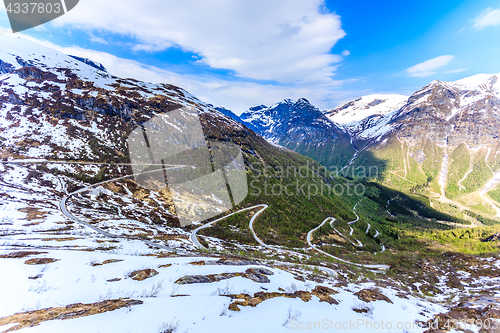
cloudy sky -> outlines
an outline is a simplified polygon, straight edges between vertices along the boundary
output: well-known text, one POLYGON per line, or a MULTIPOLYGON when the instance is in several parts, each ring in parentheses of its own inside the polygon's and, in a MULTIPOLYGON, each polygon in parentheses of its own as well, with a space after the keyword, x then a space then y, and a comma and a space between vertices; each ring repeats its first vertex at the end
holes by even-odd
MULTIPOLYGON (((154 82, 166 82, 180 86, 206 102, 231 109, 238 114, 255 105, 272 104, 286 98, 306 98, 319 107, 328 109, 354 98, 371 93, 392 93, 409 94, 433 80, 454 80, 480 73, 500 73, 500 5, 499 1, 422 0, 416 1, 264 0, 103 0, 81 0, 74 9, 56 20, 20 34, 70 54, 88 57, 103 64, 111 74, 154 82)), ((0 12, 0 28, 3 33, 12 33, 3 3, 0 12)))

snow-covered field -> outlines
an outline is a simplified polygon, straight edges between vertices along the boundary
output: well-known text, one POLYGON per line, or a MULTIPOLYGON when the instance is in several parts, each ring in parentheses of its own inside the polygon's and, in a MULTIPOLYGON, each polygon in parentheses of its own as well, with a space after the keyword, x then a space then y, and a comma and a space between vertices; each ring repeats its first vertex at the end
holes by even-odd
MULTIPOLYGON (((303 282, 295 280, 292 274, 279 269, 272 269, 274 275, 270 276, 271 283, 261 284, 239 277, 208 284, 178 285, 173 282, 186 275, 201 275, 245 271, 249 266, 189 265, 190 262, 208 259, 199 257, 161 258, 144 255, 149 252, 138 244, 130 244, 126 252, 136 251, 136 254, 108 253, 104 251, 90 252, 66 250, 49 251, 45 254, 35 256, 55 258, 60 261, 40 266, 29 266, 24 264, 24 259, 2 259, 2 274, 0 286, 3 301, 0 305, 0 317, 23 311, 62 306, 75 303, 91 303, 103 300, 127 297, 142 300, 144 304, 92 316, 68 320, 44 322, 40 326, 22 330, 28 332, 156 332, 165 323, 178 323, 180 332, 232 331, 236 326, 239 332, 264 332, 285 331, 291 327, 285 324, 288 318, 290 309, 297 322, 318 322, 326 319, 335 321, 406 322, 413 323, 414 319, 426 320, 431 313, 439 312, 443 309, 412 297, 408 300, 398 298, 392 290, 383 290, 394 304, 379 300, 370 304, 371 310, 369 314, 358 314, 351 308, 365 304, 352 294, 357 290, 371 285, 352 285, 335 289, 341 292, 334 296, 340 305, 330 305, 313 297, 307 304, 301 300, 281 297, 268 300, 254 308, 248 307, 236 312, 227 309, 231 301, 230 297, 218 295, 224 292, 253 294, 263 290, 276 291, 280 288, 300 290, 312 290, 317 283, 309 281, 303 282), (135 281, 126 277, 129 271, 154 267, 160 274, 143 281, 135 281), (121 262, 92 267, 91 263, 109 259, 121 259, 121 262), (106 282, 115 278, 123 279, 116 282, 106 282), (156 288, 160 289, 157 295, 151 295, 156 288), (169 268, 157 268, 170 263, 169 268), (35 280, 29 280, 34 276, 42 276, 35 280), (419 315, 423 310, 426 315, 419 315)), ((321 284, 331 286, 334 281, 321 284)))

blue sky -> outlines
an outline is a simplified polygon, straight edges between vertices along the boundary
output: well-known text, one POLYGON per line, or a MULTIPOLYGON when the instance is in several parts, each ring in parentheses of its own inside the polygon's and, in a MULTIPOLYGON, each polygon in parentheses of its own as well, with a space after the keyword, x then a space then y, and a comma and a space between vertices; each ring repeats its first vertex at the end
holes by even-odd
MULTIPOLYGON (((130 0, 80 0, 79 4, 64 16, 42 26, 25 31, 23 35, 70 54, 89 57, 104 64, 112 74, 154 82, 164 82, 181 86, 206 102, 229 108, 239 114, 249 107, 260 104, 271 104, 283 99, 305 97, 318 107, 332 108, 351 99, 371 93, 398 93, 408 95, 433 80, 454 80, 480 73, 500 73, 500 3, 496 1, 421 0, 417 2, 398 1, 282 0, 204 0, 171 1, 167 0, 134 1, 130 0)), ((4 8, 0 12, 0 27, 3 33, 11 33, 4 8)))

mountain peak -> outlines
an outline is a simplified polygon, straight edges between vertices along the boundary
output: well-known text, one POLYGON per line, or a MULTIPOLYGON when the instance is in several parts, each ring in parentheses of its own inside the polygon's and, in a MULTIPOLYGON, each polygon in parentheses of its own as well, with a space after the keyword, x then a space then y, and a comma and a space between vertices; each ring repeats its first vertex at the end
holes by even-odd
POLYGON ((249 110, 252 111, 257 111, 268 108, 266 105, 260 105, 258 106, 250 107, 249 110))
POLYGON ((325 111, 325 115, 332 121, 339 124, 347 124, 357 122, 372 116, 383 116, 402 107, 408 101, 408 96, 393 94, 373 94, 361 97, 349 102, 329 111, 325 111))
POLYGON ((283 104, 291 105, 298 104, 304 104, 311 105, 311 103, 305 98, 302 97, 297 100, 292 99, 288 98, 283 99, 282 101, 275 104, 272 106, 276 105, 283 104))
POLYGON ((290 99, 286 99, 267 108, 254 107, 243 113, 240 117, 242 121, 269 141, 300 153, 304 153, 318 150, 317 159, 329 165, 332 164, 341 165, 346 162, 344 155, 336 152, 337 151, 348 152, 353 149, 349 147, 349 136, 341 129, 327 119, 323 112, 314 106, 305 98, 300 98, 296 101, 290 99), (336 142, 332 145, 332 141, 336 142))
POLYGON ((80 61, 92 67, 102 71, 107 72, 106 68, 100 63, 94 61, 88 58, 85 58, 72 55, 69 55, 70 57, 80 61))

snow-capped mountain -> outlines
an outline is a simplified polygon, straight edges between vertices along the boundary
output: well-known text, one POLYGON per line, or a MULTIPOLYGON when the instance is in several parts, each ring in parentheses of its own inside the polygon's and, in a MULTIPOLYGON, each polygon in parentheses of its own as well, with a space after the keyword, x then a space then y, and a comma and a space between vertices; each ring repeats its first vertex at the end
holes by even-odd
POLYGON ((500 116, 500 74, 494 75, 481 74, 453 82, 434 81, 414 94, 409 98, 408 103, 395 114, 390 122, 398 124, 400 130, 398 135, 409 140, 421 140, 429 138, 438 143, 445 144, 445 140, 451 146, 456 146, 462 143, 473 149, 477 148, 484 144, 488 145, 499 139, 498 135, 500 116), (426 130, 428 123, 441 127, 437 130, 426 130))
MULTIPOLYGON (((500 112, 500 90, 499 75, 488 75, 482 74, 452 82, 434 81, 409 97, 408 101, 403 107, 384 116, 375 126, 361 129, 353 135, 364 144, 365 151, 358 154, 361 160, 354 161, 353 166, 359 165, 366 154, 387 158, 388 154, 395 161, 383 167, 392 172, 385 174, 386 181, 394 177, 401 177, 405 185, 399 184, 407 188, 428 184, 433 192, 449 198, 456 198, 480 190, 500 169, 500 112)), ((491 204, 491 215, 498 215, 499 211, 495 205, 491 204)), ((469 200, 470 205, 478 204, 479 199, 475 198, 469 200)))
POLYGON ((229 118, 182 89, 168 84, 154 84, 116 77, 105 71, 103 66, 85 59, 77 59, 24 39, 1 35, 0 40, 0 56, 3 74, 0 78, 0 99, 2 103, 0 125, 4 146, 9 148, 9 155, 28 158, 52 158, 97 161, 108 155, 114 163, 129 157, 124 154, 116 154, 115 151, 126 152, 126 133, 132 128, 152 118, 156 113, 172 110, 185 105, 191 105, 197 108, 208 132, 215 137, 227 136, 229 131, 232 135, 248 136, 247 131, 240 123, 229 118), (92 137, 94 141, 94 150, 88 143, 92 137), (20 145, 28 140, 37 144, 20 145))
POLYGON ((286 99, 269 107, 262 105, 253 107, 239 116, 242 121, 269 141, 315 159, 321 163, 333 165, 340 165, 348 160, 348 156, 351 151, 348 134, 340 127, 329 120, 320 109, 314 107, 305 97, 297 100, 286 99))
POLYGON ((354 141, 379 141, 383 137, 396 130, 398 138, 404 137, 408 140, 418 141, 425 140, 422 135, 436 142, 442 142, 447 138, 454 147, 464 142, 471 147, 476 147, 497 137, 496 128, 499 93, 498 75, 489 75, 482 74, 452 82, 434 81, 408 98, 404 96, 396 95, 372 95, 363 97, 332 110, 325 112, 329 119, 342 125, 350 134, 354 141), (444 128, 428 131, 417 131, 426 124, 432 128, 438 124, 453 126, 453 133, 449 133, 444 128), (480 131, 485 135, 481 137, 472 134, 480 131), (483 128, 486 118, 490 125, 483 128), (481 114, 481 119, 477 118, 481 114))
POLYGON ((340 106, 334 109, 325 112, 325 114, 332 122, 344 125, 360 121, 371 116, 384 116, 389 113, 402 107, 408 101, 408 96, 393 94, 373 94, 361 97, 340 106))
POLYGON ((315 114, 295 112, 296 105, 306 105, 302 102, 285 101, 268 108, 263 106, 252 108, 242 115, 242 120, 253 125, 259 133, 272 142, 281 144, 317 160, 329 167, 338 167, 338 161, 345 161, 345 156, 339 159, 324 158, 331 155, 338 156, 339 152, 335 148, 338 143, 349 140, 350 144, 343 146, 350 155, 343 167, 351 168, 376 166, 379 170, 379 178, 388 185, 396 183, 407 190, 416 186, 431 186, 434 192, 450 197, 455 197, 476 191, 500 170, 500 74, 494 75, 481 74, 453 82, 434 81, 408 97, 400 95, 370 95, 359 98, 334 109, 320 112, 307 102, 307 110, 316 110, 315 114), (302 146, 309 146, 310 150, 297 150, 302 146), (293 131, 298 131, 304 135, 295 136, 293 131), (319 137, 323 145, 316 144, 319 137))
MULTIPOLYGON (((230 141, 240 147, 244 154, 251 154, 260 149, 268 149, 272 146, 240 123, 226 116, 182 89, 168 84, 154 84, 116 77, 105 71, 103 66, 87 59, 77 59, 25 39, 1 35, 0 40, 0 57, 4 74, 0 75, 0 157, 3 161, 36 160, 43 164, 40 175, 62 172, 69 178, 66 185, 72 189, 82 181, 98 182, 108 177, 132 174, 127 140, 133 130, 158 115, 185 106, 189 106, 197 110, 207 141, 230 141), (45 161, 58 161, 55 165, 45 161)), ((156 220, 167 221, 173 225, 178 222, 170 203, 138 211, 134 210, 135 219, 152 222, 156 220)), ((218 213, 217 198, 206 198, 214 202, 212 210, 218 213)))
POLYGON ((392 118, 390 114, 394 114, 398 110, 407 102, 408 98, 407 96, 392 94, 382 95, 384 94, 373 94, 358 98, 334 109, 330 110, 324 112, 328 119, 342 127, 350 134, 352 142, 362 139, 369 139, 374 137, 379 133, 383 133, 387 128, 388 121, 392 118))
POLYGON ((268 140, 274 143, 278 144, 284 136, 291 136, 297 138, 299 143, 306 140, 302 132, 300 126, 305 124, 320 128, 336 129, 336 126, 327 120, 318 109, 311 105, 308 100, 302 98, 296 101, 290 99, 286 99, 269 107, 263 105, 251 108, 248 111, 241 114, 240 119, 245 122, 250 124, 255 128, 268 140))

